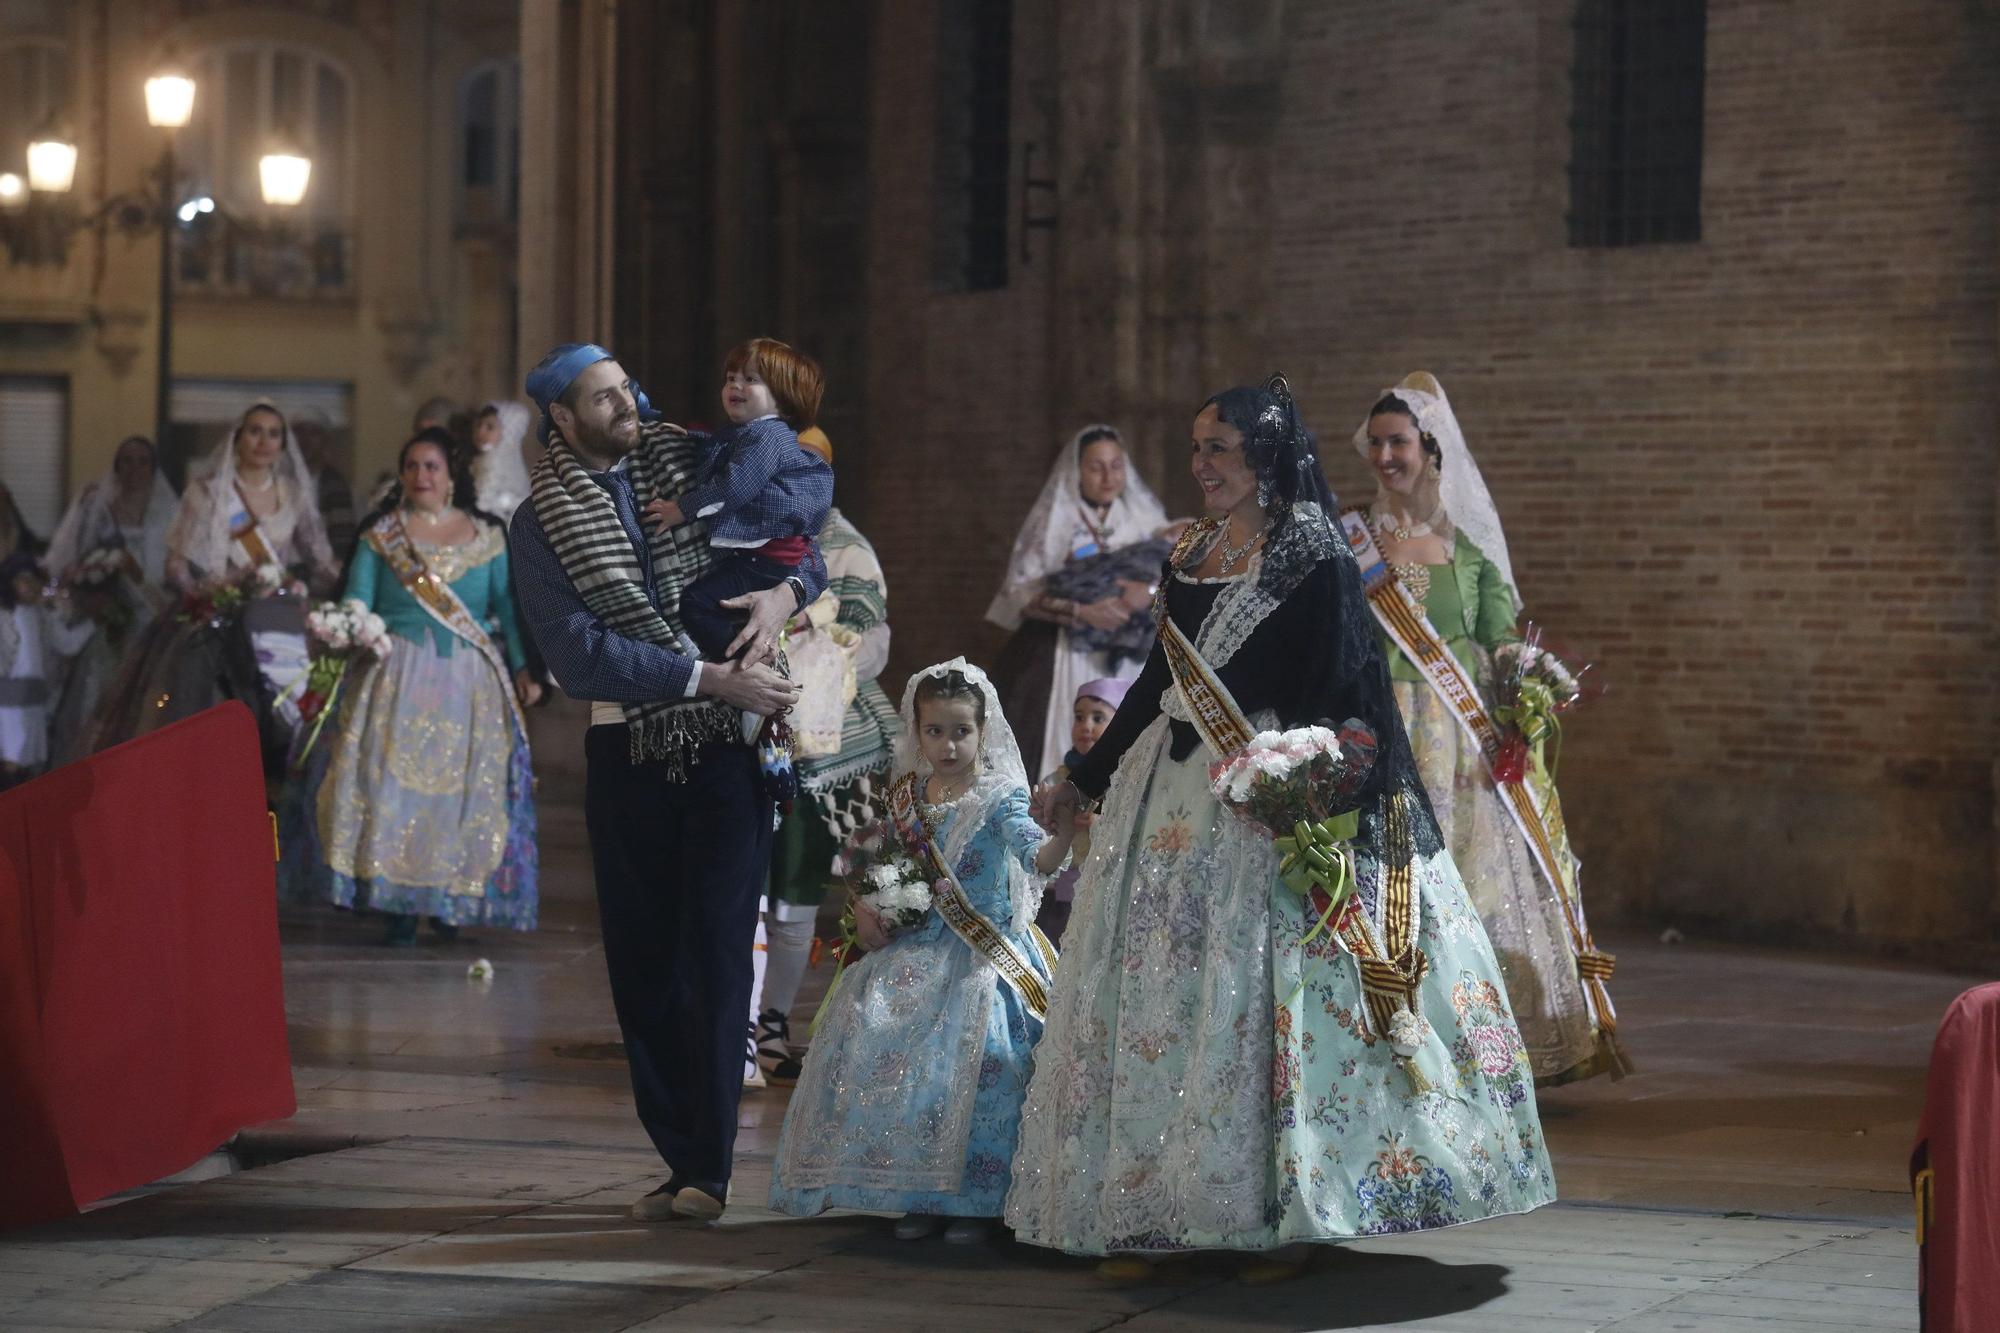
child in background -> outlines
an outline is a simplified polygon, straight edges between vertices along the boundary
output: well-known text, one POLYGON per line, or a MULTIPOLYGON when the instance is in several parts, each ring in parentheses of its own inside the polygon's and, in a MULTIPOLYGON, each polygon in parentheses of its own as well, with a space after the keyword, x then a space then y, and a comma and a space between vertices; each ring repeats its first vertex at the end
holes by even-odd
MULTIPOLYGON (((1072 710, 1071 746, 1062 765, 1048 781, 1061 782, 1091 749, 1106 730, 1133 682, 1129 679, 1103 678, 1084 683, 1077 691, 1072 710)), ((1089 851, 1088 829, 1095 815, 1079 814, 1076 818, 1077 837, 1072 856, 1072 865, 1052 880, 1046 892, 1036 924, 1052 943, 1059 946, 1071 913, 1076 882, 1089 851)))
POLYGON ((87 618, 71 623, 48 606, 45 591, 48 579, 33 555, 22 549, 0 561, 0 790, 37 776, 49 760, 50 705, 58 656, 74 656, 86 646, 95 627, 87 618))
POLYGON ((1016 743, 986 673, 958 658, 918 673, 904 691, 889 804, 894 835, 937 879, 932 905, 917 924, 891 934, 866 902, 855 902, 857 933, 867 952, 847 968, 826 1002, 785 1120, 774 1165, 771 1207, 806 1217, 832 1207, 905 1212, 893 1231, 899 1239, 918 1240, 944 1226, 947 1243, 975 1244, 987 1237, 1007 1195, 1034 1042, 1041 1032, 1051 960, 1032 929, 1041 883, 1065 861, 1074 832, 1067 823, 1047 837, 1030 816, 1028 782, 1016 743))

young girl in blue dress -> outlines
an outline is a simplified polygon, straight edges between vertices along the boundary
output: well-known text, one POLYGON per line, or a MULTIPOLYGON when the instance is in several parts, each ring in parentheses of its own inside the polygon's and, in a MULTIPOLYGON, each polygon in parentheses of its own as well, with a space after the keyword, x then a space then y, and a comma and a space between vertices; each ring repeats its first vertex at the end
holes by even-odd
POLYGON ((775 1165, 771 1207, 803 1217, 834 1207, 905 1213, 894 1229, 898 1239, 920 1239, 943 1227, 949 1243, 974 1244, 986 1238, 1005 1201, 1034 1043, 1041 1031, 1054 952, 1033 925, 1044 884, 1069 855, 1073 820, 1049 837, 1033 822, 1020 752, 986 673, 958 658, 917 673, 904 691, 890 802, 891 818, 906 845, 934 848, 938 882, 922 923, 890 934, 865 903, 856 904, 857 931, 867 952, 846 971, 827 1003, 784 1123, 775 1165))

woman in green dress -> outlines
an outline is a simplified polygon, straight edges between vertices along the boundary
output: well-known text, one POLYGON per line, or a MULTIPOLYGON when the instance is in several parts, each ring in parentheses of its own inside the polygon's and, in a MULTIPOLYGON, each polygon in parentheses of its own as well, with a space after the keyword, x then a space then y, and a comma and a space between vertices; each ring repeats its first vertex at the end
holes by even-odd
MULTIPOLYGON (((1605 987, 1611 961, 1591 943, 1578 888, 1578 864, 1568 845, 1546 751, 1530 750, 1521 793, 1502 791, 1478 725, 1449 702, 1449 683, 1420 668, 1407 632, 1399 635, 1371 596, 1388 657, 1391 683, 1428 795, 1461 877, 1492 942, 1537 1080, 1545 1086, 1628 1069, 1605 987), (1544 825, 1540 839, 1526 825, 1537 818, 1544 825), (1534 811, 1517 800, 1530 795, 1534 811)), ((1499 517, 1440 384, 1419 372, 1381 395, 1356 433, 1355 445, 1378 478, 1377 495, 1359 515, 1387 566, 1386 577, 1423 613, 1415 633, 1432 632, 1486 710, 1493 706, 1493 653, 1518 638, 1519 598, 1499 517)))

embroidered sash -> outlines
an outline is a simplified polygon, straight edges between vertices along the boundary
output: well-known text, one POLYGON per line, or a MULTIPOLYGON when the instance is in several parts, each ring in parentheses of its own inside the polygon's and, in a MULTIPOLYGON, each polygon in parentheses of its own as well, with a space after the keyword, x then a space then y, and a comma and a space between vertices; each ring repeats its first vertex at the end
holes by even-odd
MULTIPOLYGON (((1402 1008, 1420 1014, 1418 988, 1428 970, 1428 960, 1417 941, 1421 918, 1420 895, 1415 891, 1407 793, 1396 792, 1386 806, 1382 885, 1378 907, 1379 925, 1368 917, 1359 894, 1352 896, 1338 914, 1332 929, 1342 949, 1356 960, 1368 1013, 1376 1034, 1388 1040, 1394 1015, 1402 1008)), ((1171 617, 1162 618, 1160 637, 1172 675, 1206 744, 1223 760, 1237 754, 1255 733, 1237 702, 1171 617)))
MULTIPOLYGON (((1003 932, 974 908, 951 867, 945 861, 919 808, 916 774, 907 772, 892 786, 889 803, 891 819, 905 843, 934 875, 933 902, 943 920, 975 953, 987 959, 1037 1020, 1046 1020, 1048 1008, 1047 984, 1003 932)), ((1047 967, 1053 968, 1056 953, 1039 929, 1031 926, 1028 935, 1047 967)))
MULTIPOLYGON (((1487 712, 1473 681, 1428 620, 1420 604, 1403 588, 1379 551, 1364 513, 1357 509, 1342 512, 1341 525, 1359 563, 1367 598, 1378 623, 1441 699, 1477 748, 1491 775, 1503 738, 1487 712)), ((1505 783, 1496 777, 1492 780, 1510 817, 1520 831, 1539 872, 1553 888, 1563 912, 1570 945, 1594 1020, 1604 1033, 1616 1033, 1616 1013, 1605 983, 1613 973, 1614 956, 1596 949, 1551 834, 1551 826, 1560 827, 1561 812, 1551 791, 1546 807, 1527 783, 1505 783)))
POLYGON ((496 674, 518 735, 526 737, 525 721, 513 685, 513 675, 495 642, 446 581, 431 571, 409 536, 399 514, 393 514, 370 529, 365 540, 383 558, 402 585, 431 616, 478 652, 496 674))
POLYGON ((247 526, 240 530, 232 530, 231 537, 243 551, 254 568, 269 564, 281 563, 261 535, 259 521, 239 483, 234 489, 249 521, 247 526))

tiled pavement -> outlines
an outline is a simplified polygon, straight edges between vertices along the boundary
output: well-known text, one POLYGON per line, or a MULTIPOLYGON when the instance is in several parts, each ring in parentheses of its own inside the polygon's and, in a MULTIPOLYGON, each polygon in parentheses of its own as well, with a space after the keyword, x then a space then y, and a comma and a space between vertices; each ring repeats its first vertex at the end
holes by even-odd
MULTIPOLYGON (((624 1220, 623 1205, 657 1181, 658 1165, 631 1116, 596 943, 573 895, 542 934, 392 954, 373 947, 362 924, 330 915, 287 922, 286 969, 300 1115, 246 1135, 247 1151, 290 1159, 116 1203, 69 1222, 0 1238, 0 1329, 466 1330, 783 1329, 1469 1329, 1766 1330, 1915 1329, 1914 1260, 1903 1176, 1933 1027, 1950 997, 1978 979, 1849 960, 1619 938, 1618 995, 1638 1075, 1547 1092, 1541 1102, 1564 1203, 1523 1218, 1336 1247, 1312 1274, 1278 1287, 1244 1289, 1226 1265, 1201 1263, 1136 1291, 1102 1287, 1087 1264, 1004 1242, 971 1249, 894 1242, 876 1217, 782 1220, 760 1208, 784 1094, 747 1095, 734 1203, 721 1225, 645 1227, 624 1220), (468 981, 465 965, 479 955, 496 963, 492 982, 468 981)), ((550 874, 580 874, 573 854, 556 853, 550 874)))

